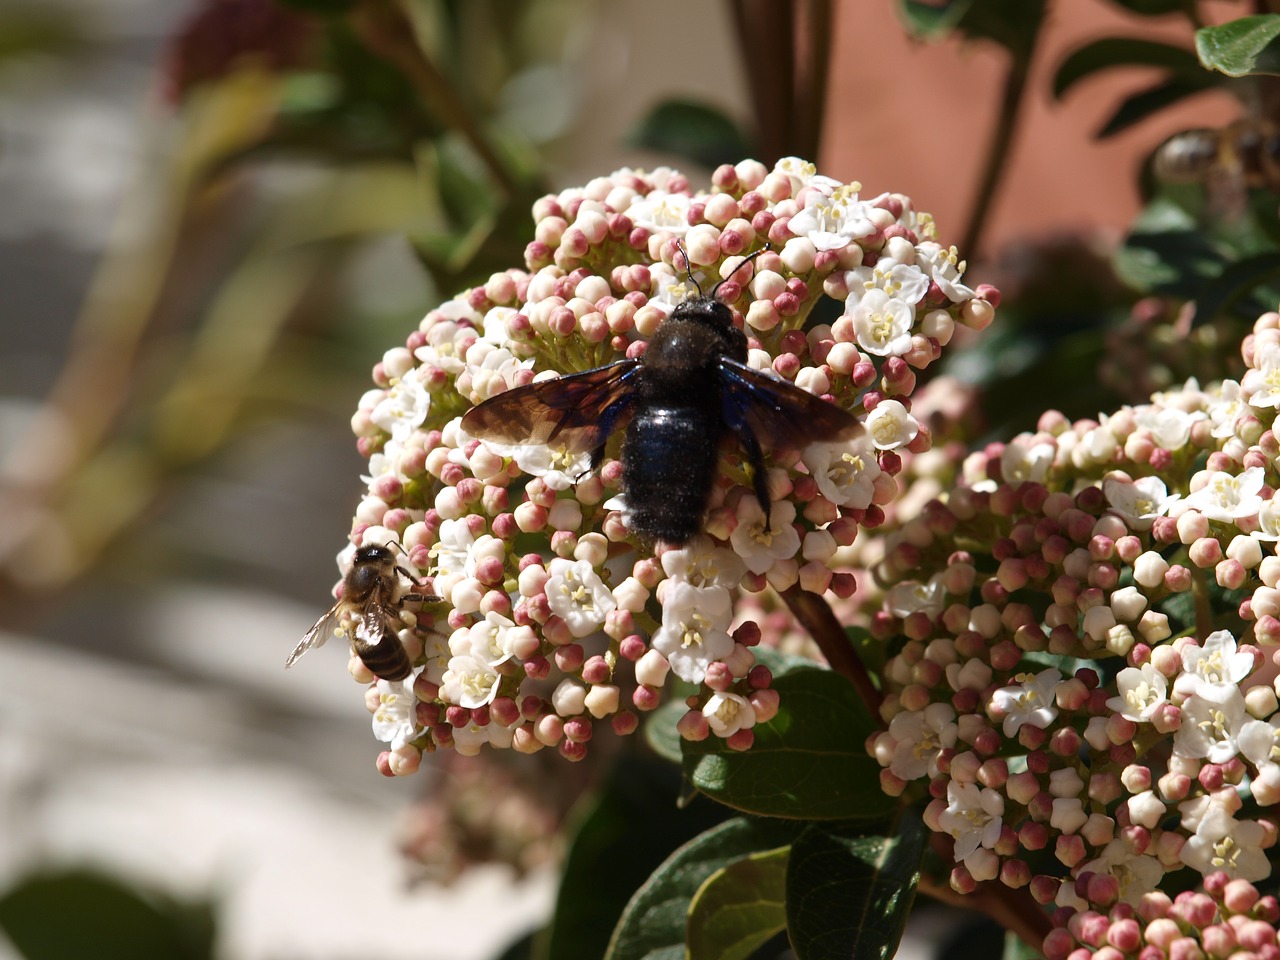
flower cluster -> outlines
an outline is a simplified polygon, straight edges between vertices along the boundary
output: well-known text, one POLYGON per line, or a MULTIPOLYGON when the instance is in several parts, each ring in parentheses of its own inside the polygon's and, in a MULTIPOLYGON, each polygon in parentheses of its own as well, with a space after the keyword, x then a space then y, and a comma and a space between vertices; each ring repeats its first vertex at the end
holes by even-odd
POLYGON ((1276 413, 1280 400, 1280 313, 1266 313, 1243 343, 1244 376, 1203 390, 1195 381, 1108 416, 1073 423, 1055 412, 1042 415, 1038 431, 968 456, 960 487, 887 536, 877 576, 889 587, 871 625, 877 636, 904 638, 886 667, 885 731, 869 742, 888 792, 899 795, 917 780, 928 789, 927 825, 954 840, 953 886, 961 892, 995 878, 1073 912, 1139 908, 1168 872, 1184 869, 1251 883, 1268 877, 1278 823, 1269 809, 1280 800, 1280 725, 1275 666, 1280 660, 1280 517, 1273 494, 1280 482, 1276 413))
POLYGON ((959 326, 982 329, 993 319, 998 291, 966 286, 956 250, 936 242, 932 220, 895 193, 862 200, 858 186, 820 176, 812 165, 789 157, 770 169, 753 160, 717 169, 710 192, 697 192, 674 170, 620 171, 537 201, 525 269, 509 269, 430 311, 404 345, 386 352, 352 422, 359 448, 369 459, 368 491, 356 512, 350 545, 398 543, 412 572, 429 578, 441 611, 401 634, 416 669, 404 683, 376 679, 354 658, 351 672, 368 684, 376 734, 392 746, 379 760, 384 773, 412 773, 423 751, 449 747, 467 755, 487 746, 530 752, 553 746, 569 759, 583 757, 597 721, 624 735, 637 728, 640 714, 658 706, 671 676, 694 686, 678 729, 689 740, 713 735, 742 750, 778 707, 769 672, 751 653, 761 630, 734 615, 739 591, 802 589, 841 598, 854 592, 854 575, 833 569, 832 557, 862 529, 882 522, 905 453, 927 451, 931 435, 910 413, 917 372, 937 359, 959 326), (856 439, 788 451, 779 444, 766 458, 770 513, 758 503, 745 457, 724 455, 701 535, 677 549, 642 542, 627 529, 617 436, 596 471, 587 457, 552 445, 504 445, 466 435, 460 420, 469 408, 516 386, 643 355, 646 341, 680 301, 713 287, 749 336, 749 364, 866 418, 867 430, 856 439))
POLYGON ((1262 896, 1255 886, 1245 879, 1230 879, 1226 873, 1217 871, 1204 878, 1204 892, 1182 892, 1172 899, 1162 891, 1143 895, 1134 906, 1118 903, 1105 914, 1097 911, 1059 911, 1053 931, 1045 938, 1044 953, 1047 960, 1121 960, 1125 957, 1178 958, 1227 957, 1275 960, 1280 954, 1275 924, 1280 918, 1280 907, 1274 895, 1262 896))

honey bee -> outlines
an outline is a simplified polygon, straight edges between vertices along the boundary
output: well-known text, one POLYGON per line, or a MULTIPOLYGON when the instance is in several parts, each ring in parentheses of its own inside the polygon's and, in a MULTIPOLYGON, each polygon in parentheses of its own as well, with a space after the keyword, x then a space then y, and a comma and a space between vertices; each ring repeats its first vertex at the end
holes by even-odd
POLYGON ((462 419, 462 428, 472 436, 507 443, 561 443, 574 452, 591 452, 590 470, 600 467, 609 435, 626 424, 622 453, 622 480, 630 530, 641 537, 680 546, 698 533, 713 490, 722 440, 736 439, 752 469, 755 494, 768 522, 769 507, 763 449, 775 447, 800 448, 812 442, 853 438, 864 428, 851 413, 782 379, 747 366, 747 336, 735 325, 730 307, 715 298, 718 287, 678 304, 649 340, 643 357, 622 360, 599 368, 510 389, 472 408, 462 419))
POLYGON ((1211 209, 1223 216, 1231 218, 1243 215, 1247 205, 1247 190, 1261 188, 1280 192, 1280 130, 1272 122, 1258 118, 1240 119, 1222 128, 1198 128, 1175 134, 1157 148, 1152 161, 1153 172, 1163 182, 1173 184, 1199 184, 1205 187, 1211 209))
POLYGON ((388 546, 373 544, 359 547, 344 578, 340 597, 300 640, 286 660, 287 669, 310 649, 323 645, 331 636, 340 635, 348 639, 352 650, 376 676, 388 680, 403 680, 411 674, 412 666, 409 656, 397 635, 397 625, 412 626, 412 621, 406 622, 403 604, 410 602, 438 602, 441 597, 415 592, 399 593, 399 575, 403 574, 416 583, 416 579, 404 567, 397 565, 395 555, 388 546))

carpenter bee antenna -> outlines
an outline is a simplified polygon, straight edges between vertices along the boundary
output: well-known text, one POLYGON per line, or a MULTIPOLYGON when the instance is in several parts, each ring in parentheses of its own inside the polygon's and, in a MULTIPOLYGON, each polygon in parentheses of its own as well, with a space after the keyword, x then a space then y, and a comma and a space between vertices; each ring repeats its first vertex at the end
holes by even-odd
POLYGON ((700 285, 692 273, 692 265, 686 249, 682 241, 677 238, 676 243, 678 250, 685 260, 686 266, 686 271, 689 279, 696 287, 700 298, 704 297, 705 295, 700 285))
POLYGON ((771 250, 771 245, 767 240, 763 247, 759 250, 743 258, 737 266, 733 269, 729 275, 717 283, 711 292, 710 296, 714 298, 718 290, 719 286, 731 280, 736 273, 749 263, 765 252, 771 250))

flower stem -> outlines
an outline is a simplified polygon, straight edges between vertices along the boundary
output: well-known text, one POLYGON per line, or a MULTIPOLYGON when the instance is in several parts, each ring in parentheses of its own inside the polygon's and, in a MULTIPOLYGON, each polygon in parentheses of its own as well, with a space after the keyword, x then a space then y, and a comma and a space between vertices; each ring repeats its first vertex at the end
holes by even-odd
POLYGON ((800 624, 815 640, 832 669, 850 681, 871 710, 878 714, 882 698, 865 667, 850 643, 843 628, 827 603, 821 596, 794 585, 781 593, 782 597, 800 624))
POLYGON ((967 221, 967 228, 961 248, 972 256, 976 256, 1006 161, 1010 152, 1019 111, 1026 90, 1032 53, 1029 47, 1026 52, 1010 51, 1011 61, 1004 84, 997 124, 989 146, 978 188, 967 221))

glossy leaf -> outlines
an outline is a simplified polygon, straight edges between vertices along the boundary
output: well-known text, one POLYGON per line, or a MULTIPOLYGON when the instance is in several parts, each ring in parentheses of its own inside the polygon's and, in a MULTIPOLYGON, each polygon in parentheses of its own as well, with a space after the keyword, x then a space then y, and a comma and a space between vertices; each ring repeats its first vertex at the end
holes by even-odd
POLYGON ((789 846, 753 854, 722 868, 707 879, 693 897, 688 917, 686 943, 689 960, 747 960, 757 949, 786 928, 786 883, 789 846))
POLYGON ((1257 74, 1280 75, 1280 14, 1263 14, 1240 18, 1218 26, 1204 28, 1196 32, 1196 49, 1201 62, 1206 68, 1234 77, 1257 74))
POLYGON ((897 0, 897 10, 899 18, 908 32, 918 40, 934 40, 942 38, 955 29, 972 4, 975 0, 950 0, 930 3, 923 0, 897 0))
POLYGON ((576 820, 551 925, 539 941, 537 955, 543 960, 569 960, 603 956, 615 927, 637 888, 643 884, 668 852, 724 820, 724 809, 704 801, 683 809, 678 809, 679 774, 670 765, 653 759, 628 757, 616 766, 589 805, 576 820))
POLYGON ((769 723, 755 725, 755 742, 748 751, 731 751, 716 737, 684 745, 686 777, 698 790, 731 807, 757 815, 804 819, 883 818, 896 804, 879 790, 879 766, 865 751, 865 739, 876 725, 850 682, 829 670, 801 669, 777 679, 773 685, 782 700, 779 712, 769 723))
POLYGON ((798 960, 817 960, 893 958, 913 902, 927 832, 917 815, 907 813, 883 836, 850 824, 811 824, 793 844, 788 864, 786 891, 788 929, 798 960))
POLYGON ((677 729, 677 723, 688 710, 687 706, 681 699, 671 699, 649 714, 644 723, 644 736, 649 747, 662 759, 678 764, 683 760, 682 741, 677 729))
POLYGON ((1280 252, 1273 251, 1250 257, 1227 266, 1220 275, 1207 283, 1196 298, 1195 324, 1208 322, 1220 313, 1248 301, 1244 312, 1254 316, 1276 302, 1274 291, 1275 282, 1280 279, 1280 252), (1270 284, 1272 288, 1269 295, 1258 296, 1259 287, 1270 284))
POLYGON ((1115 254, 1116 273, 1127 283, 1141 292, 1158 292, 1193 300, 1207 280, 1220 274, 1223 268, 1223 259, 1200 227, 1196 217, 1182 206, 1165 197, 1154 200, 1140 215, 1124 243, 1115 254))
POLYGON ((1186 48, 1154 41, 1131 38, 1105 38, 1084 45, 1074 50, 1062 61, 1054 76, 1053 91, 1055 97, 1060 98, 1079 81, 1097 72, 1115 67, 1136 66, 1158 67, 1172 71, 1176 75, 1199 77, 1204 71, 1194 54, 1186 48))
POLYGON ((205 960, 213 955, 213 917, 206 906, 189 906, 160 896, 147 896, 108 877, 86 871, 73 871, 30 878, 0 897, 0 929, 26 960, 82 960, 88 956, 100 960, 205 960))
POLYGON ((791 842, 803 830, 803 825, 792 821, 738 817, 727 821, 705 832, 673 852, 636 892, 627 905, 610 942, 606 960, 684 960, 688 915, 693 899, 706 880, 718 871, 760 851, 775 850, 791 842))
POLYGON ((659 104, 648 113, 629 137, 630 145, 673 154, 712 168, 724 163, 735 163, 745 156, 755 155, 749 139, 729 117, 717 108, 698 102, 672 99, 659 104))

